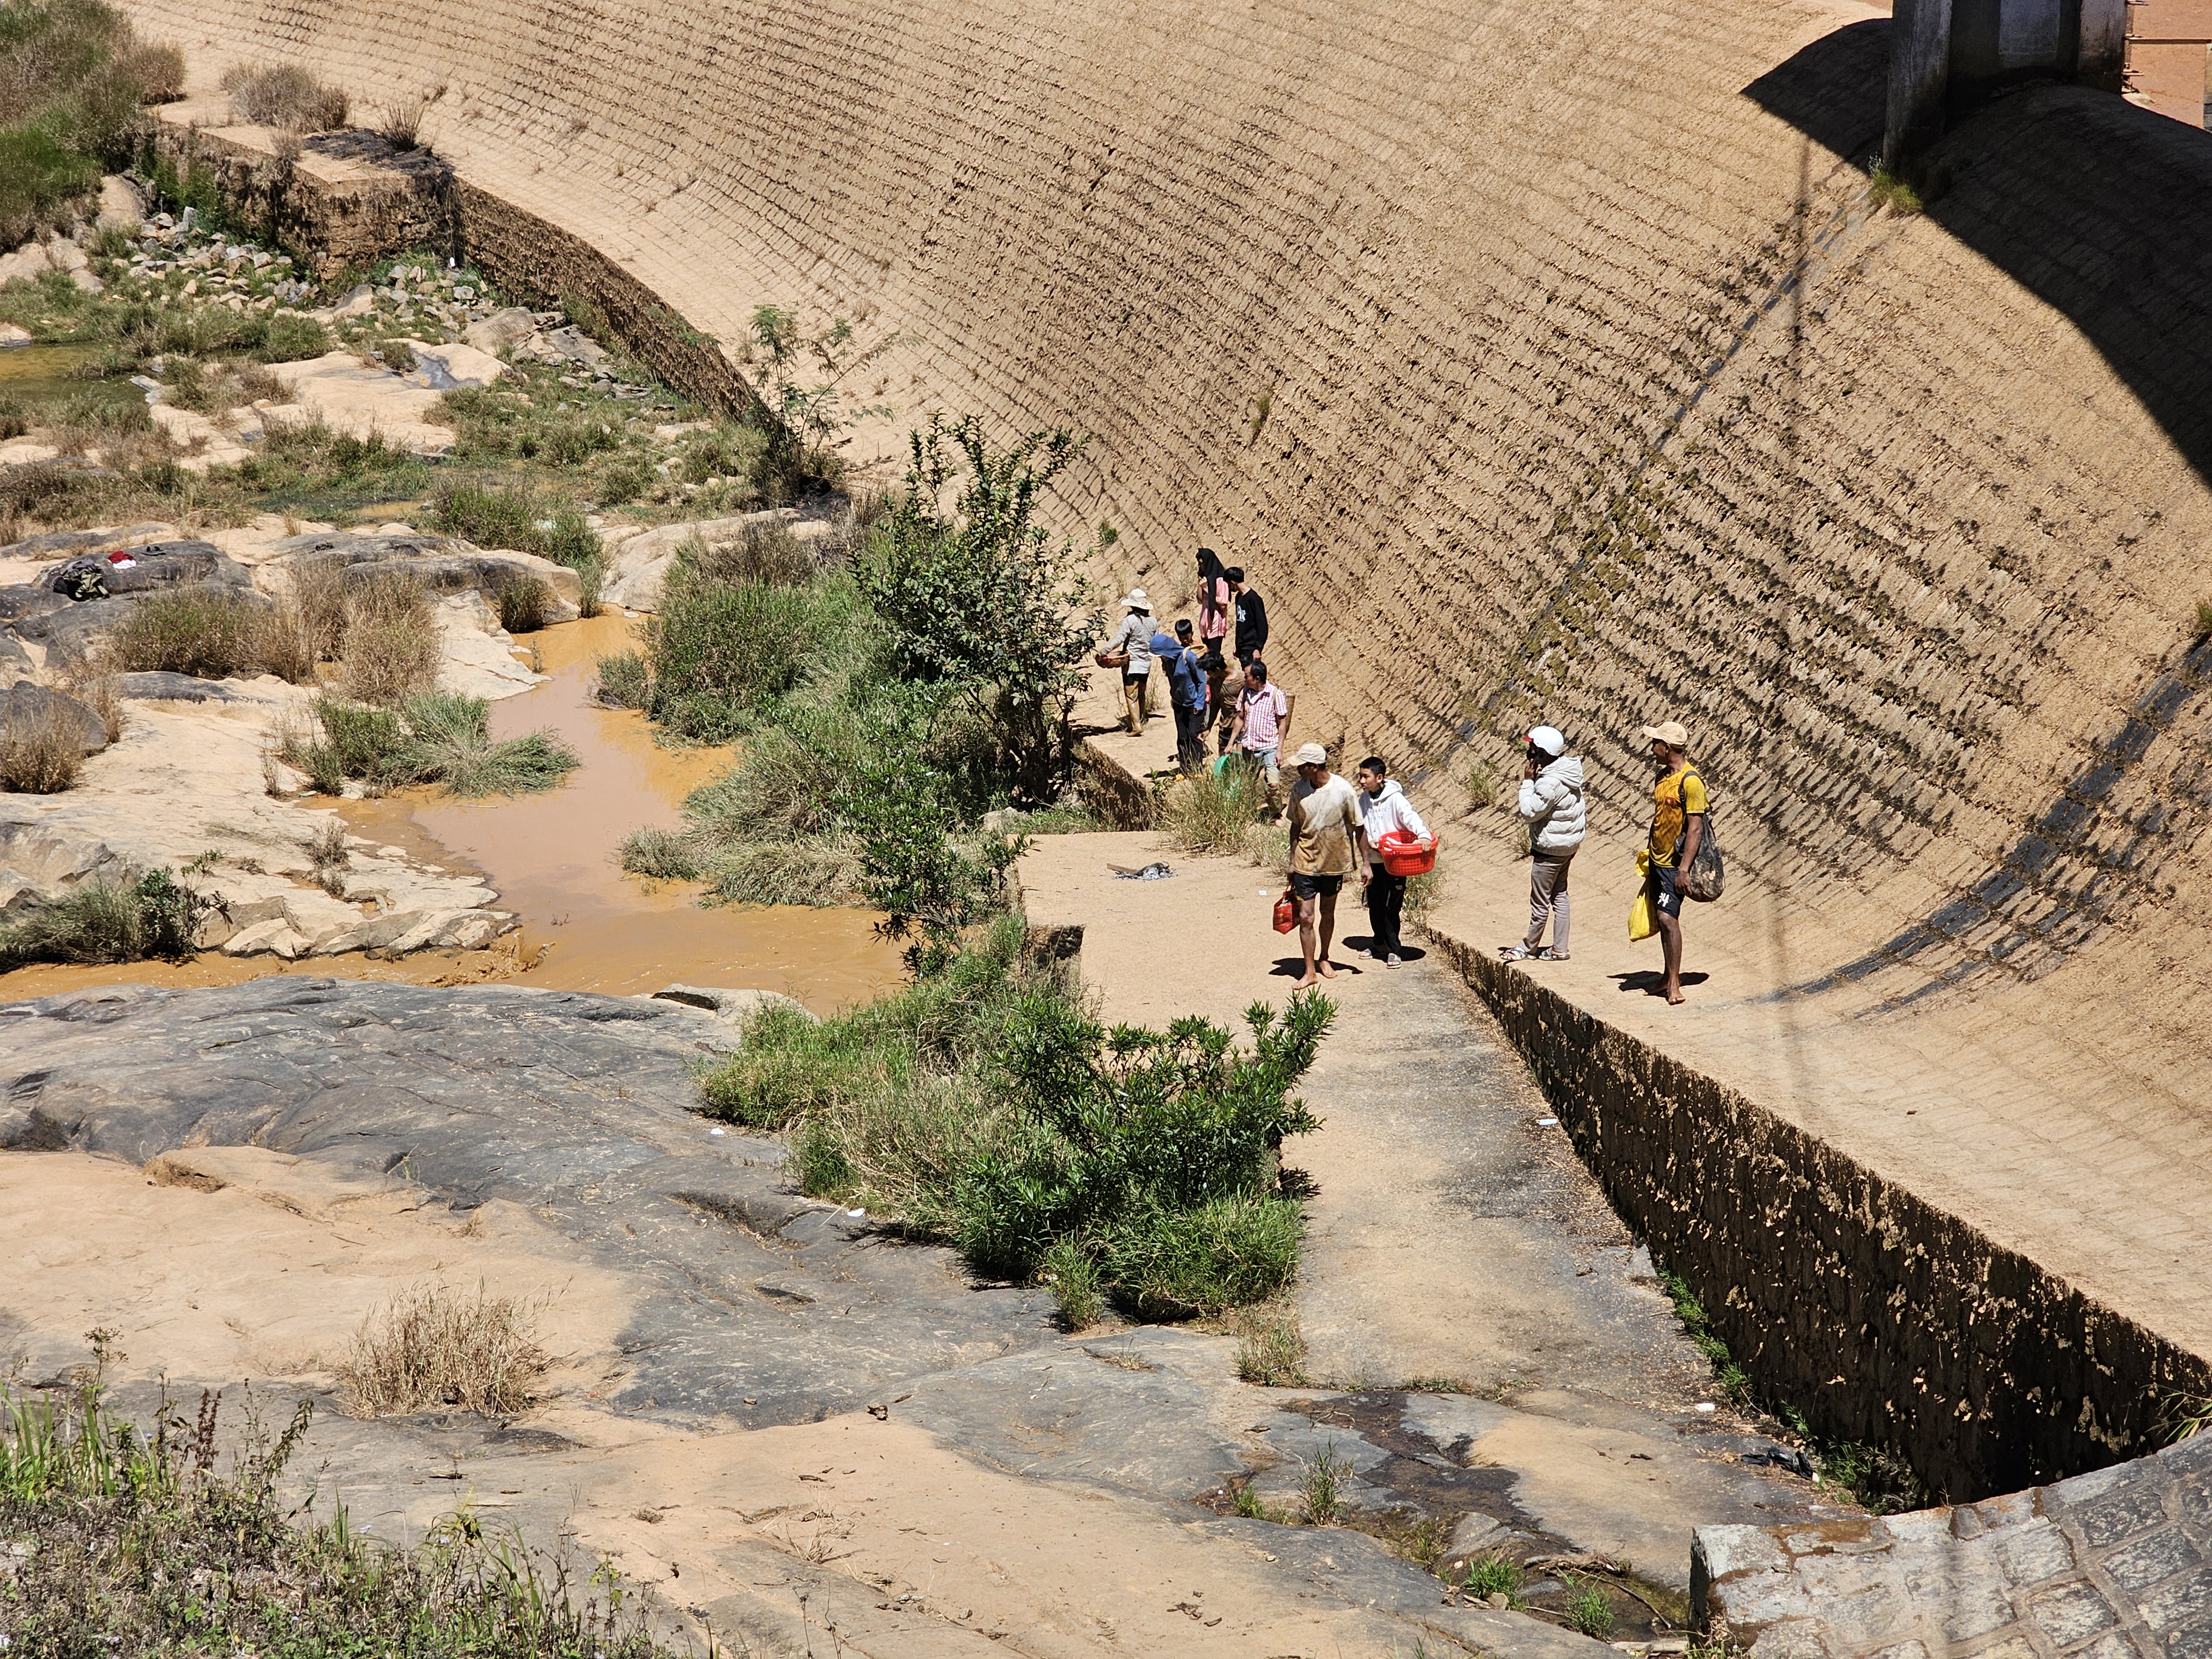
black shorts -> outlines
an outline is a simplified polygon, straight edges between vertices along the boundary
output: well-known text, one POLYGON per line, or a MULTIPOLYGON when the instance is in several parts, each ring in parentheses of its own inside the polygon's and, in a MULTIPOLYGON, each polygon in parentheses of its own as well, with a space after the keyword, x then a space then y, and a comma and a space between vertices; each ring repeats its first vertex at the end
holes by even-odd
POLYGON ((1650 888, 1655 909, 1661 914, 1670 917, 1680 918, 1684 896, 1678 885, 1679 872, 1673 866, 1653 864, 1650 874, 1650 888))
POLYGON ((1338 875, 1307 875, 1293 873, 1289 878, 1289 884, 1294 895, 1301 900, 1313 899, 1318 896, 1334 896, 1340 892, 1344 878, 1338 875))

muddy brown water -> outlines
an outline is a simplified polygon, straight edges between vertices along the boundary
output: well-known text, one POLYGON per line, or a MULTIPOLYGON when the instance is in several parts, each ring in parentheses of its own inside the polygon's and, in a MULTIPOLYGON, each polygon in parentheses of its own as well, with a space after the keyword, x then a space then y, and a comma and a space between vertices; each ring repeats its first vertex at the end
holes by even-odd
POLYGON ((701 907, 695 884, 649 884, 622 872, 617 860, 622 839, 641 825, 678 826, 684 797, 731 763, 728 750, 662 748, 641 714, 599 707, 590 698, 596 659, 632 644, 635 623, 612 613, 524 637, 550 680, 491 706, 495 738, 550 728, 577 751, 583 763, 561 787, 540 795, 461 801, 424 788, 337 805, 355 835, 445 868, 481 872, 523 927, 487 951, 427 951, 392 962, 348 955, 285 963, 273 957, 230 957, 207 952, 188 963, 30 967, 0 976, 0 1001, 27 1000, 102 984, 220 985, 281 975, 450 984, 503 980, 539 988, 646 994, 671 983, 780 989, 823 1015, 872 997, 902 978, 897 950, 875 936, 873 912, 794 907, 701 907))

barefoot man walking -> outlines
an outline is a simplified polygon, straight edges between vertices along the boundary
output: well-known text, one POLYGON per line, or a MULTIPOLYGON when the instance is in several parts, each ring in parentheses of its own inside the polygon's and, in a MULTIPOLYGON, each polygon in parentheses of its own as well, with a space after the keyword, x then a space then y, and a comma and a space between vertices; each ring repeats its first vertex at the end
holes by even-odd
POLYGON ((1688 733, 1680 722, 1670 721, 1641 729, 1639 738, 1647 744, 1658 779, 1654 789, 1655 814, 1649 842, 1650 895, 1664 953, 1664 974, 1661 988, 1670 1006, 1685 1001, 1680 982, 1684 941, 1680 920, 1682 896, 1677 878, 1694 862, 1703 836, 1708 802, 1705 782, 1691 768, 1686 750, 1688 733))
POLYGON ((1324 746, 1309 742, 1291 757, 1300 780, 1291 790, 1287 819, 1290 841, 1289 884, 1297 901, 1305 972, 1297 987, 1304 989, 1337 975, 1330 957, 1338 896, 1344 880, 1355 872, 1361 823, 1352 782, 1329 772, 1324 746))

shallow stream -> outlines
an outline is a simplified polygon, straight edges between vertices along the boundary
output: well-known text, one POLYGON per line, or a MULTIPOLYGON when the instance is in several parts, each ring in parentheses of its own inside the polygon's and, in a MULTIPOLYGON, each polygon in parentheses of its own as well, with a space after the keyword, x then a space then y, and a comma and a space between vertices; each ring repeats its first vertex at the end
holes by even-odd
POLYGON ((0 976, 0 1002, 32 999, 99 984, 219 985, 280 975, 434 983, 506 980, 532 988, 641 995, 672 983, 781 989, 824 1015, 874 994, 902 977, 896 949, 875 937, 872 912, 799 907, 700 907, 696 884, 647 884, 619 869, 621 840, 641 825, 678 826, 684 797, 730 763, 728 750, 661 748, 641 713, 601 708, 591 697, 596 659, 629 645, 634 623, 613 613, 523 636, 550 679, 491 706, 492 734, 501 738, 545 727, 556 732, 583 759, 562 787, 540 795, 462 801, 426 787, 337 805, 355 835, 448 869, 481 872, 499 894, 498 908, 520 916, 523 928, 483 952, 427 951, 392 962, 348 955, 286 962, 270 955, 234 958, 207 951, 189 963, 29 967, 0 976))

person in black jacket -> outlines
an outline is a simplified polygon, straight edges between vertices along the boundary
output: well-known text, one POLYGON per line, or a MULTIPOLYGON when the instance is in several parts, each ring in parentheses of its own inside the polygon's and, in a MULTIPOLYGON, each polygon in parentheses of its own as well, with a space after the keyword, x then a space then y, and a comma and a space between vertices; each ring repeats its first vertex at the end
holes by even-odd
POLYGON ((1223 574, 1230 586, 1235 621, 1234 653, 1240 665, 1248 667, 1255 658, 1263 653, 1268 635, 1268 623, 1262 597, 1245 586, 1245 574, 1241 568, 1228 568, 1223 574))

